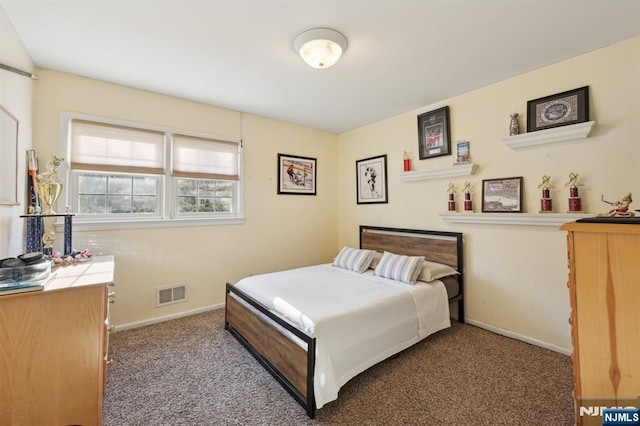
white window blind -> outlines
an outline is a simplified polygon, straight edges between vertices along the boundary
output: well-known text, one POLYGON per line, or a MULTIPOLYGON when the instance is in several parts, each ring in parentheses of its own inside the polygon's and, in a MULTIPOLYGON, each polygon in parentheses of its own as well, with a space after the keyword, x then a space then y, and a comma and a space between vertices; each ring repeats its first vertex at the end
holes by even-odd
POLYGON ((102 171, 112 171, 130 173, 164 174, 164 146, 165 134, 162 132, 74 119, 71 121, 72 133, 71 155, 70 168, 75 169, 102 171))
POLYGON ((238 173, 238 143, 183 135, 173 135, 173 160, 172 173, 173 177, 228 180, 239 180, 238 173))

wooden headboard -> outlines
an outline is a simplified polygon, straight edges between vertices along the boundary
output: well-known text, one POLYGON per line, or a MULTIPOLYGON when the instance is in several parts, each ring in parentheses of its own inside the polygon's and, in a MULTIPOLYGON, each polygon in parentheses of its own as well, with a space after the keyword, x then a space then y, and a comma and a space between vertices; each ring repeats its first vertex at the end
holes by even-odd
POLYGON ((459 295, 450 302, 458 301, 458 317, 460 322, 464 322, 464 303, 463 298, 464 292, 463 233, 438 231, 369 226, 360 225, 360 248, 364 249, 375 250, 379 252, 387 251, 397 254, 415 256, 424 256, 426 260, 444 264, 454 267, 459 273, 458 279, 459 285, 459 295))

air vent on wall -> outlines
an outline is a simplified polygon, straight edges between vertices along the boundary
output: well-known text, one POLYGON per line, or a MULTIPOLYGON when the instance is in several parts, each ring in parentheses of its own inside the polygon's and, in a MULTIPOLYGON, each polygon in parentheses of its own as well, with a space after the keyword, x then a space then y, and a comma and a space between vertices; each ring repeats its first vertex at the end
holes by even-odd
POLYGON ((164 306, 170 304, 176 303, 183 302, 187 300, 186 289, 186 284, 179 284, 179 285, 168 287, 157 288, 156 297, 156 307, 164 306))

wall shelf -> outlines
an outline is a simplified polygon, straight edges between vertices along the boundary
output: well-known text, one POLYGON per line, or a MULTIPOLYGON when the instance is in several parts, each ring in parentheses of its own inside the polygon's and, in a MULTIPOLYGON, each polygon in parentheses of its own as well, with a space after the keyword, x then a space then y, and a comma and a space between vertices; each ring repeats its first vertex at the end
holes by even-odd
POLYGON ((430 180, 444 178, 467 176, 472 175, 477 167, 472 163, 467 163, 469 164, 454 165, 450 167, 439 169, 404 172, 398 175, 401 181, 409 181, 430 180))
POLYGON ((448 212, 439 214, 444 221, 450 223, 483 224, 506 225, 516 225, 547 226, 558 227, 565 223, 588 217, 595 217, 596 213, 475 213, 453 212, 448 212))
POLYGON ((582 139, 586 139, 590 134, 592 130, 597 124, 594 120, 589 122, 581 123, 521 134, 502 138, 502 141, 509 147, 516 150, 518 149, 549 144, 553 144, 582 139))

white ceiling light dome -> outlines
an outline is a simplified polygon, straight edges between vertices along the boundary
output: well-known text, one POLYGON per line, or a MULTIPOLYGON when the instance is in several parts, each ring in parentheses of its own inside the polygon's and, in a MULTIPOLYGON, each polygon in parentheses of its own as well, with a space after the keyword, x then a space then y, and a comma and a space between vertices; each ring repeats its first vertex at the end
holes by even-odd
POLYGON ((334 65, 339 59, 346 49, 348 45, 346 37, 337 31, 326 28, 314 28, 306 31, 298 35, 294 41, 294 49, 303 59, 309 66, 318 69, 328 68, 334 65))

